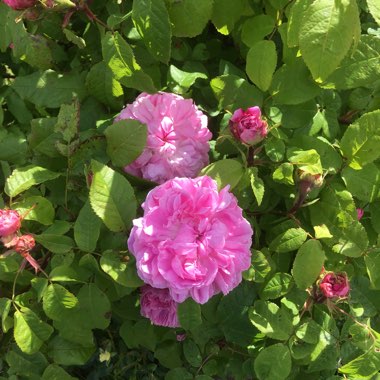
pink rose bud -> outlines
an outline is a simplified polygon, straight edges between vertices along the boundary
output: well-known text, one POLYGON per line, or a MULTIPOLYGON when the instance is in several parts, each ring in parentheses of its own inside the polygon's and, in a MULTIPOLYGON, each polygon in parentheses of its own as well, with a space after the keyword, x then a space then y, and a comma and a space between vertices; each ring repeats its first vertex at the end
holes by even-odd
POLYGON ((176 340, 179 342, 184 341, 186 338, 186 334, 177 334, 176 336, 176 340))
POLYGON ((4 237, 13 234, 20 228, 21 224, 21 219, 19 214, 17 211, 6 209, 0 209, 0 237, 4 237))
POLYGON ((238 140, 247 145, 254 145, 258 143, 264 139, 267 135, 267 122, 261 118, 261 111, 258 106, 248 108, 245 112, 242 108, 235 111, 229 122, 230 129, 233 136, 238 140))
POLYGON ((362 208, 358 208, 356 209, 357 213, 357 219, 360 221, 364 214, 364 210, 362 208))
POLYGON ((297 172, 298 176, 298 179, 301 185, 303 182, 305 185, 310 187, 310 190, 314 188, 318 188, 322 186, 323 182, 323 178, 322 174, 316 174, 314 175, 306 172, 302 170, 298 170, 297 172))
POLYGON ((141 309, 141 315, 145 317, 150 319, 153 324, 161 326, 170 327, 180 327, 177 315, 177 304, 170 295, 169 290, 167 289, 160 289, 154 288, 148 285, 146 285, 141 288, 141 297, 140 301, 141 309))
POLYGON ((19 236, 13 248, 15 251, 21 254, 28 252, 34 248, 35 244, 35 240, 33 236, 28 234, 26 235, 19 236))
POLYGON ((350 290, 349 282, 346 273, 335 273, 331 272, 326 274, 322 280, 319 285, 321 291, 325 297, 330 298, 341 297, 345 297, 349 294, 350 290))
POLYGON ((38 1, 39 0, 3 0, 4 3, 10 7, 15 10, 23 10, 34 6, 38 1))

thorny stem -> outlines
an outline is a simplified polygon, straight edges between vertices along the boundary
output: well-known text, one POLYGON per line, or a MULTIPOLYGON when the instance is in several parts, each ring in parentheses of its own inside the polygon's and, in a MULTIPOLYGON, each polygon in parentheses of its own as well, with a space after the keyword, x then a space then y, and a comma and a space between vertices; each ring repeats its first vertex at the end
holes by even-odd
POLYGON ((247 167, 252 167, 254 163, 254 149, 251 145, 248 149, 247 156, 247 167))

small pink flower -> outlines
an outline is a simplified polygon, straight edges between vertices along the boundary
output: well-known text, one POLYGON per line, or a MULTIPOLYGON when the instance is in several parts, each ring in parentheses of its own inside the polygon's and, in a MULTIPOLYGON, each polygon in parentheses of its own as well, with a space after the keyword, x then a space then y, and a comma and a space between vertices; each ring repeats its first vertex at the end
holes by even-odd
POLYGON ((38 0, 3 0, 4 3, 10 7, 15 10, 23 10, 32 7, 36 4, 38 0))
POLYGON ((336 273, 330 272, 324 276, 319 285, 321 291, 325 297, 329 298, 342 297, 346 297, 350 291, 350 287, 348 279, 346 273, 336 273))
POLYGON ((242 272, 250 267, 251 248, 253 230, 242 214, 242 210, 238 205, 235 196, 228 191, 228 186, 219 192, 215 181, 207 176, 192 178, 175 178, 166 182, 150 191, 143 206, 144 212, 143 218, 135 219, 128 243, 129 251, 135 256, 138 274, 143 281, 156 288, 168 288, 171 296, 177 302, 182 302, 190 296, 198 303, 204 304, 214 295, 221 292, 226 294, 239 285, 242 279, 242 272))
POLYGON ((357 219, 360 221, 364 214, 364 210, 362 208, 358 208, 356 209, 357 213, 357 219))
POLYGON ((161 326, 170 327, 180 327, 177 315, 177 304, 171 297, 168 289, 160 289, 154 288, 148 285, 146 285, 141 288, 141 297, 140 301, 141 309, 141 315, 145 317, 150 319, 153 324, 161 326))
POLYGON ((247 145, 254 145, 258 143, 264 139, 267 135, 267 123, 261 117, 261 111, 259 107, 255 106, 256 107, 251 107, 244 111, 243 109, 239 109, 235 111, 229 122, 231 132, 234 137, 238 140, 247 145))
POLYGON ((195 177, 202 168, 208 164, 209 141, 212 135, 207 127, 208 121, 207 117, 196 107, 191 99, 187 99, 175 94, 162 92, 152 95, 144 93, 140 94, 134 102, 126 106, 115 120, 130 119, 137 120, 147 125, 148 131, 147 144, 142 154, 132 163, 123 169, 133 175, 157 182, 162 183, 177 176, 182 177, 195 177))
POLYGON ((4 209, 0 209, 0 237, 6 237, 6 236, 14 234, 21 226, 21 220, 20 216, 18 212, 14 210, 4 209))

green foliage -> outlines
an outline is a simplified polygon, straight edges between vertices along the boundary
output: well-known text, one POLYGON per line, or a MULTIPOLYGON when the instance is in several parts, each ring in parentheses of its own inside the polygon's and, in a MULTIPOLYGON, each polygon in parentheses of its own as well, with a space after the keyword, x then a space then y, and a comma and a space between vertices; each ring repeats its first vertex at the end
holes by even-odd
MULTIPOLYGON (((1 379, 164 379, 168 380, 253 379, 377 379, 380 368, 379 348, 380 276, 380 81, 380 8, 377 0, 184 0, 80 1, 55 0, 53 10, 38 2, 32 10, 14 11, 0 0, 0 207, 17 210, 22 218, 21 234, 31 234, 37 243, 29 253, 42 270, 35 272, 22 255, 4 246, 0 256, 1 379), (193 101, 207 116, 211 134, 209 164, 198 173, 215 179, 220 190, 228 185, 254 232, 250 268, 242 274, 242 282, 227 295, 217 294, 202 306, 190 298, 177 305, 180 328, 158 327, 140 314, 140 288, 143 284, 137 273, 135 258, 126 248, 133 220, 143 215, 140 206, 156 184, 125 173, 123 169, 139 157, 148 143, 148 124, 130 119, 113 122, 125 104, 133 102, 139 93, 173 92, 193 101), (252 148, 237 142, 229 130, 229 118, 239 108, 245 109, 258 105, 268 126, 268 137, 252 148), (345 272, 351 285, 348 297, 325 299, 318 284, 326 272, 345 272), (363 209, 364 216, 358 221, 357 208, 363 209)), ((225 266, 226 277, 234 269, 225 266)))

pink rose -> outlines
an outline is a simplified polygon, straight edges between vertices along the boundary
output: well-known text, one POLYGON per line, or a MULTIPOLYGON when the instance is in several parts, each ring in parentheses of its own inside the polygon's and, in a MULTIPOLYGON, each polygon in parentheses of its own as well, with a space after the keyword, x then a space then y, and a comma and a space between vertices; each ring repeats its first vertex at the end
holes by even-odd
POLYGON ((261 119, 261 111, 258 106, 248 108, 245 112, 242 108, 235 111, 229 122, 231 132, 234 137, 238 140, 245 144, 250 145, 254 145, 263 140, 267 135, 267 122, 261 119))
POLYGON ((18 212, 13 210, 0 209, 0 237, 4 237, 13 234, 20 228, 21 224, 21 220, 20 216, 18 212))
POLYGON ((141 309, 141 315, 145 317, 150 319, 153 324, 161 326, 170 327, 180 327, 177 315, 177 304, 172 298, 169 293, 168 289, 160 289, 154 288, 148 285, 146 285, 141 288, 141 297, 140 301, 141 309))
POLYGON ((194 105, 192 99, 185 99, 178 95, 162 92, 152 95, 144 93, 140 94, 134 102, 126 106, 115 120, 134 119, 146 124, 148 128, 147 144, 142 154, 132 163, 124 168, 127 173, 160 183, 177 176, 182 177, 195 177, 202 168, 208 164, 209 141, 212 135, 207 126, 208 121, 206 116, 194 105))
POLYGON ((23 10, 32 7, 36 4, 38 0, 3 0, 4 3, 10 7, 15 10, 23 10))
POLYGON ((218 192, 216 181, 207 176, 192 179, 186 178, 175 178, 166 182, 150 191, 143 206, 144 212, 143 217, 135 220, 128 242, 129 249, 136 258, 137 271, 142 280, 156 288, 168 288, 171 295, 176 302, 182 302, 189 297, 202 304, 206 302, 214 295, 221 292, 226 294, 237 286, 242 280, 242 272, 250 267, 251 245, 253 232, 249 223, 242 215, 242 210, 238 205, 235 196, 228 191, 228 186, 218 192))
POLYGON ((342 297, 346 297, 350 291, 349 282, 346 273, 335 273, 331 272, 326 274, 322 280, 319 285, 320 289, 325 297, 329 298, 342 297))
POLYGON ((362 208, 358 208, 356 209, 357 213, 357 219, 360 221, 364 214, 364 210, 362 208))

